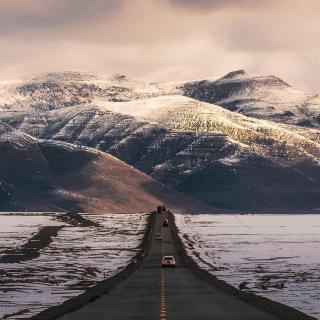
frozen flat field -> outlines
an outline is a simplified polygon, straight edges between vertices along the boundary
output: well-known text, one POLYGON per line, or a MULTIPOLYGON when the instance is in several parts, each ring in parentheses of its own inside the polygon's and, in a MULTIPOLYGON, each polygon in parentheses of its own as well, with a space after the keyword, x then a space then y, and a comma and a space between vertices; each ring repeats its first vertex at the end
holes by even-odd
POLYGON ((197 262, 200 266, 224 281, 244 290, 258 294, 295 308, 320 320, 320 215, 184 215, 176 214, 176 222, 182 239, 186 246, 188 252, 197 262))
POLYGON ((28 261, 17 263, 0 263, 0 319, 25 319, 49 307, 57 305, 70 298, 78 295, 98 282, 115 274, 124 268, 137 253, 145 230, 148 214, 125 214, 85 215, 84 217, 99 224, 99 226, 87 227, 74 225, 60 220, 55 216, 20 216, 5 216, 0 214, 0 220, 5 222, 8 218, 10 222, 6 222, 10 227, 11 233, 1 238, 1 233, 6 234, 6 227, 1 228, 0 238, 11 247, 22 242, 14 240, 16 231, 16 238, 20 237, 21 231, 25 240, 41 227, 62 223, 63 227, 58 233, 57 237, 52 237, 52 242, 41 251, 39 257, 28 261), (23 233, 24 224, 28 226, 23 233), (16 223, 11 219, 16 218, 16 223))
POLYGON ((3 252, 9 249, 13 249, 23 244, 35 234, 37 233, 42 226, 46 226, 61 225, 61 222, 57 221, 50 216, 40 216, 32 215, 28 216, 20 215, 15 215, 1 214, 0 212, 0 257, 5 253, 3 252))

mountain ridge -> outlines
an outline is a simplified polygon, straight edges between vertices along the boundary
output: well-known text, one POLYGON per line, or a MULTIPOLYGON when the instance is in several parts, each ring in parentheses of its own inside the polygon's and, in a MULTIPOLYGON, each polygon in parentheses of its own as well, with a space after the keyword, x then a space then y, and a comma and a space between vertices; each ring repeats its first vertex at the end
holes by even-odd
POLYGON ((82 146, 89 146, 111 154, 160 181, 190 196, 222 209, 238 209, 227 200, 230 197, 237 200, 239 210, 272 210, 281 204, 283 210, 293 210, 293 202, 286 204, 278 199, 278 204, 271 200, 278 195, 296 200, 294 206, 300 210, 304 209, 304 199, 309 198, 308 209, 320 207, 316 196, 319 183, 320 135, 318 130, 286 125, 280 125, 269 121, 250 118, 214 105, 205 103, 183 96, 163 96, 126 102, 105 102, 86 104, 73 108, 67 107, 56 110, 28 113, 1 114, 1 119, 17 129, 39 138, 66 142, 82 146), (271 188, 273 175, 279 186, 278 194, 272 194, 275 187, 271 188), (205 173, 210 179, 198 179, 205 173), (291 188, 297 180, 296 190, 291 188), (269 199, 268 203, 264 204, 264 198, 269 199), (263 173, 269 171, 270 178, 263 173), (254 205, 252 199, 258 198, 254 205), (256 175, 251 174, 256 169, 256 175), (248 187, 250 191, 244 192, 248 187))
POLYGON ((193 81, 175 82, 163 82, 153 83, 134 79, 125 75, 113 74, 100 75, 87 73, 73 72, 48 73, 23 79, 18 81, 0 82, 0 110, 12 110, 27 109, 50 110, 65 107, 70 107, 85 103, 92 103, 97 99, 118 102, 130 101, 166 95, 182 95, 223 107, 229 110, 243 114, 250 117, 306 127, 320 127, 320 96, 315 94, 307 94, 293 88, 286 82, 275 76, 266 76, 252 75, 243 70, 238 70, 229 73, 219 79, 205 79, 193 81))
POLYGON ((296 210, 315 210, 320 207, 319 193, 320 133, 316 126, 297 126, 294 121, 279 121, 262 113, 270 98, 283 112, 285 103, 304 101, 306 95, 293 89, 279 78, 254 76, 240 70, 228 74, 221 79, 178 83, 154 83, 140 82, 122 75, 97 76, 78 73, 56 73, 38 77, 38 82, 20 82, 18 87, 10 84, 10 91, 0 84, 0 91, 5 92, 0 99, 0 120, 18 130, 38 139, 71 143, 78 148, 89 147, 111 154, 162 183, 221 210, 289 211, 296 210), (249 103, 247 112, 233 111, 225 106, 203 101, 211 97, 218 97, 226 103, 237 101, 243 106, 249 103), (254 107, 259 115, 250 114, 254 107), (246 97, 251 96, 250 104, 246 97))

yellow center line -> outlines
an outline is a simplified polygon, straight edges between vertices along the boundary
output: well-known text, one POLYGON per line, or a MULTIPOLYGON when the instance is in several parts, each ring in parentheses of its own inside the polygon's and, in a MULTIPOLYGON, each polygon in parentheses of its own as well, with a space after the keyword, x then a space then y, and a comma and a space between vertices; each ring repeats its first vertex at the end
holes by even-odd
MULTIPOLYGON (((160 284, 161 282, 160 293, 160 320, 165 320, 167 319, 166 310, 165 288, 164 274, 164 270, 162 269, 161 269, 160 284)), ((161 245, 161 259, 162 259, 164 254, 163 237, 163 232, 160 233, 162 234, 161 245)), ((162 224, 161 226, 161 230, 162 232, 162 224)), ((161 221, 161 225, 162 223, 162 218, 161 221)))
POLYGON ((160 320, 165 320, 167 319, 166 314, 166 308, 165 291, 164 274, 163 268, 161 271, 161 283, 160 306, 160 320))

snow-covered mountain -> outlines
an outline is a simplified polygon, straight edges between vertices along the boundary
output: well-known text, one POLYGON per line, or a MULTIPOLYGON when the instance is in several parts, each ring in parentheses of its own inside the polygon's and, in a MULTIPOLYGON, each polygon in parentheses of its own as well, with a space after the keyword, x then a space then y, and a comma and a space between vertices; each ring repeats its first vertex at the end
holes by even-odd
POLYGON ((251 117, 307 127, 320 127, 320 99, 319 95, 306 94, 293 88, 285 82, 275 76, 258 76, 249 74, 242 70, 229 73, 220 79, 212 80, 202 80, 182 82, 152 83, 135 80, 124 75, 98 75, 74 72, 50 73, 15 81, 0 81, 0 110, 27 110, 28 108, 40 110, 51 110, 99 101, 111 101, 120 102, 137 100, 166 95, 182 95, 206 102, 221 106, 231 111, 237 112, 251 117))
POLYGON ((34 77, 13 81, 4 81, 0 82, 0 110, 25 110, 29 109, 44 110, 49 110, 63 108, 91 102, 97 99, 102 99, 106 101, 128 101, 154 95, 159 95, 159 89, 155 86, 151 84, 131 79, 123 75, 96 75, 74 72, 66 72, 62 73, 49 73, 34 77))
POLYGON ((112 154, 127 163, 186 194, 221 208, 268 210, 278 209, 285 210, 298 210, 320 208, 318 189, 320 185, 320 130, 275 123, 270 121, 254 119, 227 110, 221 107, 182 96, 163 96, 126 102, 99 101, 74 107, 67 107, 49 111, 17 112, 3 112, 0 116, 1 120, 21 131, 38 138, 65 141, 72 144, 89 146, 112 154))
MULTIPOLYGON (((316 117, 308 113, 310 122, 301 125, 306 115, 297 114, 295 107, 311 100, 316 102, 318 98, 296 91, 278 78, 251 76, 239 70, 220 79, 178 83, 148 83, 117 75, 94 75, 78 73, 54 73, 14 82, 0 84, 0 121, 37 139, 64 142, 80 146, 85 146, 109 153, 167 185, 190 196, 220 208, 267 211, 319 210, 320 206, 319 188, 320 184, 320 131, 316 126, 316 117), (282 114, 287 112, 288 107, 296 115, 285 118, 282 114), (300 126, 291 124, 299 122, 300 126)), ((5 197, 5 193, 0 190, 0 197, 5 197)))
POLYGON ((206 102, 212 103, 233 111, 252 117, 271 120, 282 123, 295 124, 308 127, 316 127, 320 126, 320 99, 319 95, 306 94, 291 87, 290 85, 278 78, 273 76, 259 76, 251 75, 242 70, 239 70, 228 74, 220 79, 212 81, 205 80, 185 83, 180 86, 184 95, 206 102))

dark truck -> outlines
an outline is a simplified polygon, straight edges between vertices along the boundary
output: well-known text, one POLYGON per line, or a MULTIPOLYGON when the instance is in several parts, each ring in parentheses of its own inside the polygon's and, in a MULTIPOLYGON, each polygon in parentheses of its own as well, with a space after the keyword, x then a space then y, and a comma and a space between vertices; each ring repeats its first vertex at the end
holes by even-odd
POLYGON ((157 213, 159 213, 166 212, 167 211, 165 206, 157 206, 157 213))

